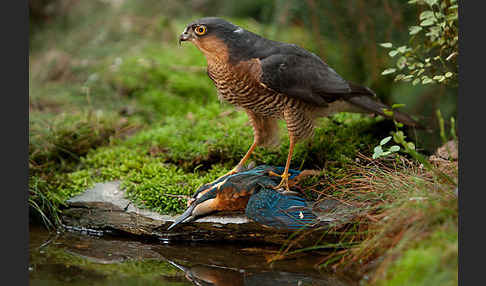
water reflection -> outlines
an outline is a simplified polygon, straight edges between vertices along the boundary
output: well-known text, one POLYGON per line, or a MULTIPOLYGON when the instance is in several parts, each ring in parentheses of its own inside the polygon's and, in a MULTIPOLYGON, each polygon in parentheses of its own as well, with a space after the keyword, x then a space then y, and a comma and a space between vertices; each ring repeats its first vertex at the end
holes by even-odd
POLYGON ((297 285, 301 286, 310 285, 346 285, 338 282, 310 276, 306 274, 293 273, 276 271, 266 271, 253 273, 242 270, 237 270, 225 267, 217 266, 197 265, 190 267, 185 267, 169 260, 170 263, 178 268, 186 274, 185 277, 195 285, 206 286, 212 285, 217 286, 229 285, 240 286, 245 286, 288 285, 297 285))
POLYGON ((275 253, 276 250, 269 247, 259 247, 230 244, 168 244, 108 237, 96 237, 83 235, 76 233, 66 233, 59 235, 50 234, 39 228, 31 228, 30 237, 30 285, 95 285, 236 285, 312 285, 347 286, 355 284, 319 271, 313 267, 320 256, 302 256, 295 259, 279 261, 271 265, 266 262, 266 257, 275 253))

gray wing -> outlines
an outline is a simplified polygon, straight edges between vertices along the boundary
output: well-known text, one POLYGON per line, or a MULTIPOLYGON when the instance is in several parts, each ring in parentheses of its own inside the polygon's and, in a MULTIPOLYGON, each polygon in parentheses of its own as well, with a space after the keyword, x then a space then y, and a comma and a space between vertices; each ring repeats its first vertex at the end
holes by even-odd
POLYGON ((274 90, 292 97, 300 99, 312 104, 316 104, 320 106, 324 106, 328 103, 340 99, 352 93, 352 89, 346 80, 342 78, 331 68, 318 57, 310 52, 297 51, 295 46, 288 51, 284 50, 260 59, 262 70, 262 75, 261 80, 265 85, 274 90))
MULTIPOLYGON (((262 70, 261 82, 273 90, 318 106, 327 106, 327 104, 336 100, 345 100, 370 112, 382 115, 386 117, 383 110, 391 108, 378 101, 373 91, 366 87, 346 81, 316 55, 294 45, 278 45, 263 51, 259 58, 262 70)), ((419 123, 414 120, 408 115, 396 110, 394 113, 394 119, 407 125, 423 128, 419 123)))

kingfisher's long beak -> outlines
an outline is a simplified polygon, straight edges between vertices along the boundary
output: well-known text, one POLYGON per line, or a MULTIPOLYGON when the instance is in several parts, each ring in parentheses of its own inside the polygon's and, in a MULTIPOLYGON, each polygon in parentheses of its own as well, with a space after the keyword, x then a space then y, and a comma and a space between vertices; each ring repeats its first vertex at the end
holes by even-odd
POLYGON ((169 231, 177 225, 183 222, 189 222, 195 219, 196 217, 197 216, 193 215, 193 211, 196 206, 196 204, 193 204, 181 215, 169 226, 167 230, 169 231))
POLYGON ((180 46, 182 41, 187 41, 191 39, 192 38, 192 34, 187 31, 187 29, 180 35, 179 40, 179 46, 180 46))

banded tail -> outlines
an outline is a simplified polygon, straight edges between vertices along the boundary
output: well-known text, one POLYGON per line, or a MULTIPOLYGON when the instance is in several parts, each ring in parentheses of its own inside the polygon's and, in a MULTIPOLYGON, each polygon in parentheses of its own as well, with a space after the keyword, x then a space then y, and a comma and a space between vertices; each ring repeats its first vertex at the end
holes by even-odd
MULTIPOLYGON (((378 114, 390 119, 390 116, 385 114, 384 110, 392 111, 392 108, 384 104, 373 98, 376 97, 375 93, 371 90, 369 88, 350 83, 352 91, 353 96, 347 99, 347 101, 357 106, 370 112, 378 114)), ((393 110, 393 118, 397 121, 402 123, 408 126, 415 127, 421 129, 426 129, 425 127, 405 113, 397 110, 393 110)))

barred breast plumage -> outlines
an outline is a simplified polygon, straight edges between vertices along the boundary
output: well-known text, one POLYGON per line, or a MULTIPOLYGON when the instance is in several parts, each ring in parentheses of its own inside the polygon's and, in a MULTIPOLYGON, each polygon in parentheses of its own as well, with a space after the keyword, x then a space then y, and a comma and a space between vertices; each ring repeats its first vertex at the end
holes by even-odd
POLYGON ((313 134, 313 121, 317 108, 304 102, 275 91, 267 87, 261 83, 259 78, 254 78, 255 74, 261 74, 261 72, 248 72, 252 69, 258 69, 260 65, 256 61, 241 62, 236 66, 226 63, 216 61, 212 62, 208 62, 208 74, 215 84, 220 99, 230 103, 252 113, 261 120, 282 119, 286 121, 287 127, 294 135, 298 139, 307 138, 313 134))

